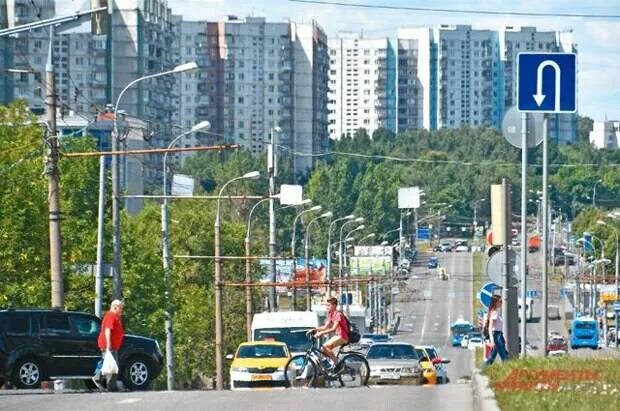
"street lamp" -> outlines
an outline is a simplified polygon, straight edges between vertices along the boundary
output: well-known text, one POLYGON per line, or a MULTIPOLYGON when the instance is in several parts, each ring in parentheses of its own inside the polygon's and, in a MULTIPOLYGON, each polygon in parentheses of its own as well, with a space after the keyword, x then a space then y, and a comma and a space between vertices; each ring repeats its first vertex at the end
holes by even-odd
POLYGON ((293 204, 284 206, 279 208, 278 211, 284 210, 290 208, 307 205, 312 203, 312 199, 304 199, 298 204, 293 204))
MULTIPOLYGON (((165 294, 166 303, 165 320, 166 348, 167 390, 174 390, 175 373, 174 354, 173 317, 171 275, 171 267, 169 251, 168 203, 168 190, 167 177, 168 173, 167 164, 167 160, 168 152, 165 152, 163 160, 163 189, 164 199, 161 208, 162 212, 161 216, 162 232, 162 257, 164 272, 165 294)), ((180 139, 189 134, 200 130, 209 129, 211 124, 207 121, 204 121, 197 124, 189 130, 177 136, 168 146, 168 150, 180 139)))
POLYGON ((367 239, 371 239, 375 237, 375 233, 371 233, 367 235, 360 240, 360 245, 361 243, 361 242, 367 239))
MULTIPOLYGON (((602 220, 598 220, 597 224, 605 226, 612 228, 615 236, 616 241, 615 250, 615 287, 616 301, 620 300, 619 299, 619 288, 618 290, 619 282, 619 240, 618 231, 616 227, 609 224, 602 220)), ((615 341, 616 349, 618 346, 618 334, 619 324, 618 313, 616 313, 616 336, 615 341)))
POLYGON ((293 300, 292 302, 293 310, 295 310, 296 304, 296 288, 295 284, 296 272, 296 251, 295 253, 296 243, 295 239, 296 237, 296 228, 297 220, 303 215, 310 212, 320 211, 323 207, 321 205, 317 205, 310 208, 311 209, 304 210, 297 214, 294 219, 292 229, 291 247, 292 265, 293 292, 293 300))
POLYGON ((309 237, 311 225, 316 221, 323 218, 331 218, 334 214, 330 211, 318 216, 311 220, 306 227, 305 240, 305 255, 306 273, 307 293, 306 298, 307 310, 311 312, 311 288, 309 283, 310 279, 309 249, 309 237))
POLYGON ((215 221, 214 225, 215 237, 214 241, 215 245, 215 327, 216 340, 215 343, 216 377, 216 388, 221 391, 224 388, 223 375, 223 358, 222 354, 223 332, 222 309, 222 289, 220 249, 220 205, 223 192, 230 183, 243 179, 256 179, 260 177, 260 171, 252 171, 241 176, 231 179, 222 186, 218 194, 215 221))
POLYGON ((155 78, 171 74, 181 73, 199 68, 195 62, 192 62, 179 65, 170 70, 141 77, 130 82, 121 92, 117 98, 114 111, 113 130, 111 149, 113 153, 111 166, 112 170, 112 215, 113 237, 113 293, 115 299, 120 299, 122 294, 121 289, 121 279, 120 275, 121 259, 120 211, 120 186, 119 175, 118 148, 119 139, 118 128, 118 107, 125 92, 134 85, 141 81, 155 78))
MULTIPOLYGON (((366 228, 364 224, 362 224, 351 230, 347 233, 343 242, 345 246, 343 258, 343 266, 347 269, 348 267, 347 259, 346 244, 351 238, 352 240, 351 234, 358 231, 362 230, 366 228)), ((345 306, 346 314, 349 315, 348 287, 348 282, 345 287, 345 306)), ((347 270, 347 279, 350 279, 350 274, 347 270)), ((342 282, 342 277, 341 280, 342 282)))
POLYGON ((601 180, 603 179, 598 179, 594 184, 593 189, 592 204, 595 208, 596 206, 596 186, 603 181, 601 180))
POLYGON ((344 217, 338 218, 331 222, 328 228, 328 232, 327 255, 327 264, 326 271, 327 269, 328 292, 328 296, 331 296, 331 238, 331 231, 333 226, 338 222, 342 221, 351 220, 355 218, 355 214, 351 214, 344 217))
POLYGON ((260 200, 251 208, 248 217, 245 241, 245 250, 246 262, 245 279, 246 285, 245 289, 246 299, 246 325, 247 341, 251 341, 252 337, 251 330, 253 308, 251 287, 249 285, 251 282, 251 262, 250 258, 251 252, 251 244, 250 240, 251 230, 251 220, 253 213, 258 206, 264 202, 270 200, 270 196, 260 200))

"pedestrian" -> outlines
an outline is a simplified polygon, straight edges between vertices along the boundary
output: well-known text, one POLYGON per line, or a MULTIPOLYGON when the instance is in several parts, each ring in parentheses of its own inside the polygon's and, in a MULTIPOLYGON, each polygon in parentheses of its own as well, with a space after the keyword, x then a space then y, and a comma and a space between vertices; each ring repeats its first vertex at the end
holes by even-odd
MULTIPOLYGON (((102 358, 93 378, 93 382, 101 389, 101 365, 106 351, 110 351, 118 366, 118 352, 122 346, 124 335, 124 330, 122 322, 122 318, 124 303, 120 300, 116 299, 111 302, 110 310, 105 314, 101 323, 101 327, 98 339, 98 346, 102 353, 102 358)), ((116 373, 111 375, 106 375, 106 387, 108 391, 116 391, 117 387, 116 383, 117 377, 116 373)))
POLYGON ((503 333, 503 320, 501 312, 502 300, 499 295, 494 295, 491 300, 489 311, 487 315, 486 324, 490 341, 491 351, 488 358, 483 364, 483 368, 485 368, 493 363, 498 353, 504 363, 508 358, 508 353, 506 348, 506 344, 503 333))

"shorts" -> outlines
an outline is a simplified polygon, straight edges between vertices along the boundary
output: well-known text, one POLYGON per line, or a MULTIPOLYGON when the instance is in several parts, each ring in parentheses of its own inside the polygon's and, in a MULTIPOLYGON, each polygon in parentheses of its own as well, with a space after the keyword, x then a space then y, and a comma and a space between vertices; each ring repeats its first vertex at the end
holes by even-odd
POLYGON ((323 345, 323 347, 330 349, 347 344, 348 342, 341 337, 342 336, 335 335, 334 336, 327 340, 323 345))

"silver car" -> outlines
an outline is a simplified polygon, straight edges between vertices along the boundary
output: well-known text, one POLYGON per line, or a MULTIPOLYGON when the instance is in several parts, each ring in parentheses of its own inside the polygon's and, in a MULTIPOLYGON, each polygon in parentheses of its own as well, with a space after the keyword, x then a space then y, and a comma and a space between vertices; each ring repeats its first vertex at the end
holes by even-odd
POLYGON ((422 378, 422 373, 417 354, 413 345, 404 343, 374 343, 369 349, 366 355, 370 368, 370 373, 369 384, 413 384, 417 385, 421 384, 422 378))

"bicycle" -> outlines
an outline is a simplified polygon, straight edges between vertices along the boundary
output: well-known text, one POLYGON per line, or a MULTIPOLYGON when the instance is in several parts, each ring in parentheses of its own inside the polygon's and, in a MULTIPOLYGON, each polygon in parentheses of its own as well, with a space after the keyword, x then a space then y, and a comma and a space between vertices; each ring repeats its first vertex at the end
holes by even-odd
POLYGON ((312 334, 308 334, 308 338, 311 342, 305 354, 299 354, 292 357, 287 363, 285 367, 285 378, 287 382, 287 387, 292 388, 307 388, 316 387, 318 382, 323 379, 326 386, 334 386, 339 383, 341 387, 358 387, 367 385, 370 374, 370 369, 366 358, 358 352, 354 351, 343 351, 344 345, 339 351, 337 357, 342 364, 337 373, 331 367, 331 360, 320 351, 316 346, 317 338, 312 334))

